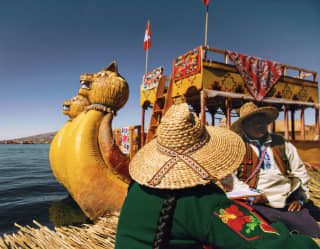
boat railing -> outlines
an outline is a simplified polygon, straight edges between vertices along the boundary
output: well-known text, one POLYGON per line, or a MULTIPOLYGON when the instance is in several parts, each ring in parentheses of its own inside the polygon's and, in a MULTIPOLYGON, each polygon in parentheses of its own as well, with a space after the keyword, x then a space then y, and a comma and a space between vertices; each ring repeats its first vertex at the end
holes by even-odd
MULTIPOLYGON (((313 77, 313 82, 317 82, 318 81, 318 77, 317 72, 310 70, 284 64, 281 64, 283 68, 283 76, 286 77, 292 77, 288 75, 288 70, 292 70, 298 75, 293 76, 294 79, 295 78, 300 79, 304 79, 311 76, 313 77)), ((224 56, 224 63, 226 64, 230 64, 230 60, 227 50, 220 49, 207 46, 204 46, 202 47, 204 51, 208 51, 216 53, 223 54, 224 56)), ((206 60, 205 56, 204 59, 205 60, 206 60)))

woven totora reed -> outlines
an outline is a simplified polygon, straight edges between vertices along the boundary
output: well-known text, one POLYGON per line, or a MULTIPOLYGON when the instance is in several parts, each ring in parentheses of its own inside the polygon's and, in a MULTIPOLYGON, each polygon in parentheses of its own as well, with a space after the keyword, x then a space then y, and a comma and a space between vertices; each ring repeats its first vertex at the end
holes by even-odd
POLYGON ((20 228, 18 232, 11 235, 4 235, 2 239, 0 236, 0 249, 28 249, 32 248, 43 249, 97 249, 109 249, 114 248, 116 229, 119 213, 113 213, 97 219, 99 220, 93 225, 84 225, 80 227, 71 226, 67 227, 55 227, 55 231, 51 230, 47 227, 42 225, 35 221, 33 221, 38 228, 33 228, 29 226, 23 227, 17 224, 14 225, 20 228))
MULTIPOLYGON (((29 248, 45 249, 113 249, 114 247, 117 223, 118 221, 119 213, 113 213, 101 218, 93 225, 84 225, 81 227, 74 227, 74 226, 55 228, 55 231, 49 229, 48 227, 40 225, 38 222, 34 221, 38 228, 33 228, 29 226, 23 227, 17 224, 15 224, 19 229, 19 231, 11 235, 6 235, 0 236, 0 249, 31 249, 29 248)), ((309 171, 311 178, 309 185, 310 189, 310 196, 315 206, 320 207, 320 167, 310 169, 309 171)), ((320 246, 320 239, 314 239, 319 244, 320 246)))

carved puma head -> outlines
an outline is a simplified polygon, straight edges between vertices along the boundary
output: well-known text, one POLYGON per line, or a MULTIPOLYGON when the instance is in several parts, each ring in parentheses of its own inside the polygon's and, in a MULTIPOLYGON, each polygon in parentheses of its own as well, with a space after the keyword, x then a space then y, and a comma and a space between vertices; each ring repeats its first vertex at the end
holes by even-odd
POLYGON ((127 81, 119 74, 116 62, 112 62, 108 67, 104 68, 101 72, 97 73, 90 84, 88 94, 88 98, 91 104, 99 104, 107 106, 112 108, 117 111, 119 109, 124 106, 128 99, 129 95, 129 87, 127 81))

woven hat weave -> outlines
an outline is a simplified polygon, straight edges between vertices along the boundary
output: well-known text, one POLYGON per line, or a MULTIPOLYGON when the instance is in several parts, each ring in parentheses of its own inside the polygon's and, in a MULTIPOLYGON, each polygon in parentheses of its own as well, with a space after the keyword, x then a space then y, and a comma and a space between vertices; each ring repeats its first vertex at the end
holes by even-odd
POLYGON ((240 111, 240 118, 235 121, 231 126, 230 129, 235 132, 239 134, 243 134, 243 122, 249 118, 259 114, 264 114, 266 118, 268 124, 278 118, 279 112, 277 108, 272 106, 264 107, 260 107, 256 106, 253 102, 248 102, 241 106, 240 111))
POLYGON ((188 105, 184 103, 183 104, 171 106, 162 119, 157 131, 157 137, 144 146, 132 159, 129 166, 129 171, 132 178, 140 184, 153 188, 164 189, 179 189, 208 184, 209 182, 220 180, 238 168, 243 159, 245 152, 245 147, 240 136, 229 130, 224 128, 204 126, 198 117, 190 112, 188 105))

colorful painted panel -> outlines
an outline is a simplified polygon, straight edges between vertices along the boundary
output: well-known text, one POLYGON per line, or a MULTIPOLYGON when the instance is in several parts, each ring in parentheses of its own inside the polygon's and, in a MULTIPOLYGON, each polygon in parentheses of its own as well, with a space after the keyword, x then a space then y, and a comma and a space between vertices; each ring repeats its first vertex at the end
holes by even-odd
POLYGON ((129 154, 130 150, 130 131, 129 127, 124 127, 126 128, 121 128, 121 149, 123 153, 128 154, 129 154))
POLYGON ((149 90, 154 88, 157 87, 158 84, 163 72, 163 68, 161 67, 159 67, 148 73, 143 76, 142 90, 149 90))
POLYGON ((200 72, 201 68, 201 47, 198 47, 179 57, 173 61, 173 80, 177 80, 188 77, 188 76, 196 74, 200 72))

